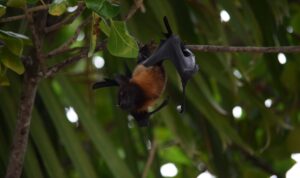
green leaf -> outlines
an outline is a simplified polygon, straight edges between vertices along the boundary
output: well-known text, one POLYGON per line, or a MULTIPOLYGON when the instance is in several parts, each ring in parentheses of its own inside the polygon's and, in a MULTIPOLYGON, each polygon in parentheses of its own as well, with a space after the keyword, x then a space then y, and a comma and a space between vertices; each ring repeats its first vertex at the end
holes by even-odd
POLYGON ((300 135, 300 127, 298 127, 300 126, 296 127, 288 134, 287 141, 287 147, 289 150, 290 151, 295 153, 296 152, 300 152, 300 141, 299 143, 300 135))
POLYGON ((26 0, 8 0, 7 5, 7 6, 11 7, 22 8, 26 5, 26 0))
POLYGON ((69 6, 76 6, 77 4, 77 0, 67 0, 69 6))
POLYGON ((29 37, 25 36, 25 35, 9 31, 0 30, 0 34, 14 38, 24 40, 30 40, 29 37))
POLYGON ((298 66, 296 62, 294 61, 290 61, 285 65, 280 79, 283 84, 289 91, 293 93, 297 93, 299 88, 298 79, 299 72, 298 70, 298 66))
POLYGON ((0 61, 8 68, 12 70, 20 75, 20 74, 24 73, 25 69, 23 63, 22 63, 20 58, 17 56, 13 54, 8 50, 4 48, 4 49, 0 51, 0 61))
POLYGON ((108 41, 108 49, 111 54, 115 56, 121 57, 132 58, 136 58, 138 54, 138 46, 134 38, 128 33, 125 22, 119 21, 111 21, 111 32, 108 41))
POLYGON ((110 36, 110 33, 111 29, 109 25, 103 20, 99 23, 101 24, 99 25, 101 30, 105 33, 106 36, 110 36))
POLYGON ((80 176, 75 176, 80 178, 86 177, 93 178, 97 177, 96 172, 86 151, 84 150, 77 133, 73 127, 68 122, 65 114, 64 107, 60 101, 58 96, 54 94, 54 93, 50 86, 48 82, 43 82, 40 86, 39 93, 41 97, 45 101, 45 106, 48 110, 53 111, 49 113, 52 121, 55 126, 58 135, 61 142, 64 146, 69 157, 76 169, 80 176))
POLYGON ((154 134, 156 139, 157 139, 158 143, 161 143, 166 142, 172 139, 172 134, 169 129, 164 128, 160 127, 156 127, 154 130, 154 134))
POLYGON ((9 37, 1 36, 0 34, 0 39, 2 39, 5 45, 4 47, 15 55, 20 57, 23 51, 23 41, 19 39, 9 37))
POLYGON ((39 0, 27 0, 27 3, 32 5, 36 4, 39 0))
POLYGON ((112 4, 106 1, 105 1, 103 5, 103 7, 102 7, 100 12, 97 12, 100 16, 108 18, 112 18, 119 14, 120 10, 120 5, 116 4, 112 4))
POLYGON ((292 26, 294 31, 299 34, 300 32, 300 13, 295 14, 297 15, 292 16, 291 23, 292 26))
POLYGON ((55 150, 54 146, 51 142, 49 136, 49 135, 46 131, 45 124, 42 123, 43 120, 41 116, 37 111, 38 110, 33 110, 32 117, 31 131, 31 136, 33 139, 42 161, 48 173, 49 177, 61 178, 65 178, 64 170, 62 165, 59 161, 57 152, 59 150, 55 150))
POLYGON ((0 86, 9 86, 10 84, 10 83, 6 75, 0 75, 0 86))
POLYGON ((171 162, 183 164, 188 165, 190 165, 191 162, 190 161, 186 155, 177 147, 172 147, 170 148, 164 149, 159 152, 160 156, 166 160, 171 162))
POLYGON ((281 173, 284 173, 288 171, 295 163, 295 162, 292 158, 288 157, 284 158, 286 159, 281 159, 277 161, 276 160, 273 164, 274 170, 276 170, 281 173))
POLYGON ((246 178, 261 177, 269 177, 267 176, 269 175, 264 172, 256 168, 252 167, 244 167, 244 169, 242 173, 243 173, 243 176, 241 177, 246 178))
POLYGON ((85 1, 87 8, 88 8, 92 10, 97 13, 100 12, 101 12, 102 7, 106 0, 87 0, 85 1))
POLYGON ((63 14, 67 9, 67 5, 65 4, 68 4, 64 1, 55 1, 50 5, 49 10, 48 12, 50 12, 48 13, 54 16, 59 16, 63 14))
POLYGON ((93 0, 86 0, 86 4, 88 8, 92 10, 102 17, 109 18, 115 17, 120 11, 120 6, 116 4, 112 4, 109 2, 105 0, 99 0, 101 1, 93 0))
POLYGON ((4 6, 0 4, 0 17, 4 15, 6 12, 6 6, 4 6))
POLYGON ((95 146, 97 151, 101 154, 107 165, 111 171, 115 178, 121 178, 125 177, 128 178, 132 178, 133 176, 127 165, 124 162, 117 154, 116 148, 112 141, 103 127, 103 126, 95 124, 95 120, 96 116, 95 116, 93 111, 89 110, 88 104, 84 101, 82 97, 75 97, 81 95, 71 84, 70 81, 63 77, 58 78, 63 89, 62 92, 64 93, 61 95, 65 96, 68 101, 74 108, 78 114, 81 120, 82 125, 91 139, 95 146))

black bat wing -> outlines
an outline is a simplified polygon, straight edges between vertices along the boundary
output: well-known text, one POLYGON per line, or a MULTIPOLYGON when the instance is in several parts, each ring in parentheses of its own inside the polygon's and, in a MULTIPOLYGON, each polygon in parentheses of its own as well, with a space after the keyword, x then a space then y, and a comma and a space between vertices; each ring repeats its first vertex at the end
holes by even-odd
POLYGON ((194 74, 199 70, 199 68, 195 61, 195 57, 193 53, 183 45, 180 39, 176 36, 172 35, 167 39, 163 41, 161 45, 149 58, 141 63, 147 67, 152 66, 164 60, 169 59, 170 59, 175 66, 182 80, 182 83, 185 85, 187 82, 192 76, 194 74))
POLYGON ((168 99, 165 99, 156 109, 150 112, 142 111, 144 112, 132 112, 131 114, 135 119, 139 127, 145 127, 149 125, 149 117, 153 114, 159 111, 168 104, 168 99))
POLYGON ((93 84, 92 89, 96 89, 105 87, 118 86, 119 86, 119 85, 116 80, 105 78, 104 81, 97 82, 93 84))
MULTIPOLYGON (((183 91, 183 96, 185 96, 185 88, 188 81, 199 69, 199 68, 195 61, 195 57, 193 53, 188 49, 187 49, 178 36, 172 34, 172 32, 166 17, 164 19, 165 25, 168 32, 164 35, 168 38, 166 39, 161 41, 161 42, 157 50, 148 58, 141 63, 147 67, 155 65, 162 62, 167 59, 171 60, 179 74, 181 78, 181 80, 183 91)), ((183 112, 184 108, 184 99, 183 102, 182 107, 180 112, 183 112)))

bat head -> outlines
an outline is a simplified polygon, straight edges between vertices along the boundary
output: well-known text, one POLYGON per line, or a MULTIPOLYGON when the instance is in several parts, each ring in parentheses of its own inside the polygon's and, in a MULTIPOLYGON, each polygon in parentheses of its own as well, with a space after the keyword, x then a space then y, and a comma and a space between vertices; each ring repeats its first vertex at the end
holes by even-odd
POLYGON ((141 105, 144 100, 144 96, 143 92, 139 86, 135 84, 130 82, 129 78, 128 78, 124 76, 120 76, 116 77, 116 80, 119 84, 118 100, 118 104, 121 109, 125 110, 130 112, 136 110, 141 105))
POLYGON ((196 63, 195 59, 195 55, 188 49, 182 44, 181 45, 181 53, 182 59, 180 63, 180 65, 183 67, 177 68, 177 69, 182 80, 183 87, 184 86, 185 86, 187 82, 194 74, 198 72, 199 68, 199 67, 196 63))
POLYGON ((149 126, 150 120, 149 122, 149 118, 150 114, 148 112, 144 111, 140 112, 132 112, 131 114, 135 119, 139 127, 145 127, 149 126))

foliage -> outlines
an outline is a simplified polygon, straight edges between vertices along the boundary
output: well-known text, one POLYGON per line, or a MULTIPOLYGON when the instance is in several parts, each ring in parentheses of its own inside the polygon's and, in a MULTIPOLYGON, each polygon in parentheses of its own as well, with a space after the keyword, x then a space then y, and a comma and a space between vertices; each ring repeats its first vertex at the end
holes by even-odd
MULTIPOLYGON (((67 48, 88 48, 88 59, 80 61, 51 78, 42 80, 38 89, 32 117, 29 143, 24 166, 23 177, 33 178, 52 177, 62 178, 69 177, 111 177, 126 178, 141 177, 149 155, 148 145, 154 141, 158 144, 148 177, 161 177, 159 168, 163 163, 174 162, 179 171, 178 177, 196 177, 202 171, 208 170, 215 175, 226 178, 241 177, 270 177, 272 172, 262 165, 268 165, 279 175, 283 175, 295 163, 290 157, 291 153, 300 152, 299 140, 300 134, 299 89, 298 79, 300 75, 298 54, 286 54, 287 62, 283 65, 277 61, 277 54, 225 53, 195 53, 201 71, 188 83, 186 100, 187 110, 183 115, 176 112, 176 104, 181 101, 179 82, 174 67, 165 62, 168 78, 165 97, 170 97, 170 104, 151 119, 151 126, 147 128, 138 128, 136 124, 127 114, 116 107, 116 92, 115 88, 92 91, 91 86, 93 82, 125 72, 124 62, 128 63, 131 68, 135 67, 138 50, 137 40, 141 44, 153 40, 157 42, 162 36, 163 27, 162 22, 163 16, 167 16, 175 32, 188 44, 207 44, 241 46, 270 46, 299 45, 300 25, 300 5, 297 1, 277 0, 241 0, 233 1, 227 0, 209 1, 160 0, 144 1, 145 12, 137 11, 132 18, 127 21, 122 20, 131 8, 132 1, 121 1, 120 5, 116 1, 100 0, 87 0, 83 1, 69 0, 54 0, 49 7, 47 22, 48 27, 73 16, 77 11, 69 13, 67 8, 82 3, 87 7, 73 22, 47 34, 44 38, 43 52, 46 54, 62 45, 75 34, 78 26, 90 17, 92 22, 82 28, 79 34, 85 35, 83 40, 76 40, 67 48), (67 120, 65 108, 74 107, 80 120, 74 125, 67 120), (101 69, 95 68, 92 61, 93 56, 101 54, 105 60, 105 66, 101 69), (220 21, 219 13, 223 8, 227 11, 232 19, 226 23, 220 21), (244 115, 239 119, 235 119, 232 114, 232 109, 236 106, 241 106, 244 115), (107 39, 107 50, 98 51, 97 44, 107 39), (270 107, 265 107, 264 101, 271 98, 272 103, 270 107)), ((0 24, 0 177, 4 177, 16 121, 25 64, 35 60, 34 39, 27 18, 0 24)), ((0 21, 8 17, 23 14, 23 7, 31 8, 39 6, 49 1, 30 1, 10 0, 0 2, 0 21)), ((73 50, 44 60, 45 67, 49 67, 75 55, 73 50)), ((36 11, 36 20, 43 11, 36 11)))

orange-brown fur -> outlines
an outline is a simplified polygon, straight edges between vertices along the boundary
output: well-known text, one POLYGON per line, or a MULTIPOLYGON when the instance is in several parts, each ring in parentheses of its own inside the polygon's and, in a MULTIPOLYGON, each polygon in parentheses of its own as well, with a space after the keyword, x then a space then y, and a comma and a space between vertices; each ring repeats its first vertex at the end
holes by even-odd
POLYGON ((130 80, 130 82, 132 82, 138 85, 143 91, 146 97, 146 99, 144 105, 139 108, 139 111, 145 111, 147 110, 149 106, 154 106, 155 102, 160 96, 163 92, 165 88, 166 82, 166 78, 164 70, 162 66, 158 66, 144 67, 146 66, 140 64, 136 67, 130 80))

